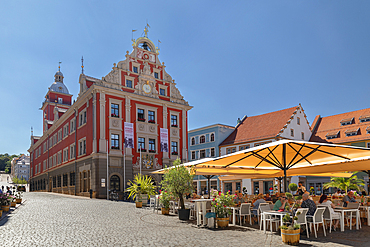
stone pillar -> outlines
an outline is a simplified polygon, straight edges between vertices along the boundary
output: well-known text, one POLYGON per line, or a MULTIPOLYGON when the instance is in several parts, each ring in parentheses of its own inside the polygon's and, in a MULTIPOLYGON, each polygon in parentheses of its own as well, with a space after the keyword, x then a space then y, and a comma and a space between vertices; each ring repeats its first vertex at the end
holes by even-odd
POLYGON ((105 128, 106 130, 105 124, 105 120, 106 116, 105 111, 105 105, 106 101, 105 99, 105 95, 104 91, 101 91, 100 94, 100 102, 99 106, 100 112, 100 128, 99 147, 99 152, 104 153, 106 153, 106 149, 107 149, 106 145, 105 128))

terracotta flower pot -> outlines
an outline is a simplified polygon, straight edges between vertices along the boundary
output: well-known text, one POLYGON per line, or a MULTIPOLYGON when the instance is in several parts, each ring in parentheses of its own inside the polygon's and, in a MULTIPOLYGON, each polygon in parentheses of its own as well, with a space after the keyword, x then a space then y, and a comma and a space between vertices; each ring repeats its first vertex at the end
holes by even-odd
POLYGON ((16 202, 15 201, 11 202, 11 206, 10 204, 11 207, 16 207, 16 202))
POLYGON ((162 207, 161 209, 162 215, 169 215, 169 208, 164 208, 162 207))
POLYGON ((283 242, 289 245, 297 245, 299 244, 300 236, 300 229, 293 230, 285 229, 281 229, 281 233, 282 239, 283 242))
POLYGON ((8 212, 10 208, 10 206, 8 205, 6 206, 2 205, 1 208, 4 212, 8 212))
POLYGON ((142 208, 142 202, 136 201, 136 208, 142 208))
POLYGON ((2 212, 3 212, 0 208, 0 219, 2 216, 2 212))
POLYGON ((21 204, 22 200, 23 199, 16 199, 16 203, 19 204, 21 204))

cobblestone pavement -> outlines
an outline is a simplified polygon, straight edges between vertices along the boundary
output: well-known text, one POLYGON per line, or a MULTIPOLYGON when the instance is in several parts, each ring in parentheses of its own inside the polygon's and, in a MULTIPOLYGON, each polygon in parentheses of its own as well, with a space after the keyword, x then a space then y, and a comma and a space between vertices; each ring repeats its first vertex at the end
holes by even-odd
MULTIPOLYGON (((181 222, 177 216, 164 216, 147 209, 138 209, 131 203, 110 201, 48 193, 24 193, 24 203, 18 208, 0 221, 0 241, 2 246, 283 246, 279 234, 265 234, 257 229, 232 227, 227 230, 197 228, 193 222, 181 222)), ((339 232, 333 232, 324 239, 322 229, 318 234, 319 238, 315 239, 312 235, 308 240, 305 236, 301 236, 301 246, 369 246, 370 238, 370 227, 364 225, 361 230, 347 230, 343 233, 339 232)))

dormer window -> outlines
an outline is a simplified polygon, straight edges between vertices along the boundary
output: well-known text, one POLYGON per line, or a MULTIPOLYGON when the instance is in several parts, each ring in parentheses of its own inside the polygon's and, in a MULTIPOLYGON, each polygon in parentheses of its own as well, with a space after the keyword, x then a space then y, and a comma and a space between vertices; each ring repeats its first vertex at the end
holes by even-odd
POLYGON ((154 76, 157 80, 159 77, 157 72, 154 72, 154 76))
POLYGON ((359 119, 361 123, 366 122, 370 122, 370 116, 368 115, 366 116, 360 116, 359 119))
POLYGON ((338 132, 330 132, 326 134, 326 139, 329 139, 327 140, 331 139, 338 138, 340 131, 336 131, 338 132))
POLYGON ((354 128, 356 129, 349 129, 345 131, 346 136, 348 137, 357 135, 358 133, 359 128, 354 128))
POLYGON ((355 118, 347 118, 349 119, 344 119, 340 121, 340 122, 342 126, 349 125, 353 123, 353 119, 355 118))
POLYGON ((133 71, 134 73, 138 73, 138 67, 134 66, 133 67, 133 71))
POLYGON ((370 127, 369 125, 366 129, 367 134, 370 134, 370 127))

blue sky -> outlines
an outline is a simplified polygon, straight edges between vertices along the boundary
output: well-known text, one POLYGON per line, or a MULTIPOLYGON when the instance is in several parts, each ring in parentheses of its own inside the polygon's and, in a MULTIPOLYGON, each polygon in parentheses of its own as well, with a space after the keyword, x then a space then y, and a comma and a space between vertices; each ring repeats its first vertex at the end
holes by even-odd
POLYGON ((127 50, 131 51, 131 29, 138 29, 133 38, 139 37, 148 20, 151 27, 148 37, 156 44, 160 39, 160 60, 165 63, 167 71, 175 80, 180 91, 194 108, 189 112, 189 129, 217 123, 235 125, 238 117, 257 115, 294 106, 301 103, 311 124, 316 115, 326 116, 370 107, 368 103, 370 70, 370 1, 364 1, 221 1, 54 1, 0 1, 0 104, 2 111, 0 125, 0 153, 26 153, 30 143, 30 130, 32 125, 35 135, 42 135, 42 115, 39 109, 49 86, 52 84, 60 60, 65 83, 75 99, 79 91, 78 79, 81 72, 81 56, 84 56, 85 74, 99 79, 109 73, 113 64, 123 60, 127 50))

